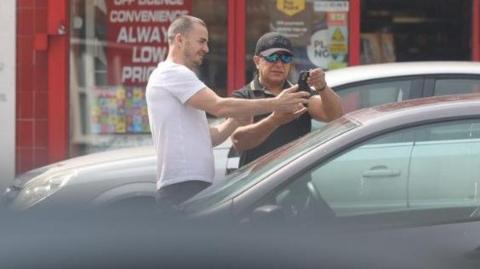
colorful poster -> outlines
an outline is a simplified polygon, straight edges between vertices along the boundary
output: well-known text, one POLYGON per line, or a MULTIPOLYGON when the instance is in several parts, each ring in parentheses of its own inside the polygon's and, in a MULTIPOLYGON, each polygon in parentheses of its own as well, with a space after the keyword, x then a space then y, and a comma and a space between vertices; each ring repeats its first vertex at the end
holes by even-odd
POLYGON ((327 12, 325 18, 325 23, 315 31, 310 38, 310 42, 307 48, 307 55, 309 60, 317 66, 327 69, 334 69, 344 67, 346 67, 348 62, 348 12, 327 12))
POLYGON ((149 129, 147 108, 145 98, 145 90, 139 87, 131 87, 125 88, 121 87, 109 87, 97 88, 93 90, 93 95, 91 99, 90 123, 91 133, 96 134, 130 134, 149 133, 149 129))
POLYGON ((190 0, 171 0, 167 1, 151 0, 106 0, 107 12, 107 65, 108 83, 111 85, 144 86, 148 80, 150 74, 159 62, 163 61, 166 57, 168 52, 167 29, 171 22, 179 16, 191 13, 192 4, 190 0))
POLYGON ((320 67, 324 69, 333 69, 347 66, 348 62, 348 20, 349 2, 344 0, 323 1, 291 0, 276 0, 274 6, 272 6, 270 29, 276 31, 286 36, 291 39, 294 46, 297 68, 302 70, 316 67, 320 67))

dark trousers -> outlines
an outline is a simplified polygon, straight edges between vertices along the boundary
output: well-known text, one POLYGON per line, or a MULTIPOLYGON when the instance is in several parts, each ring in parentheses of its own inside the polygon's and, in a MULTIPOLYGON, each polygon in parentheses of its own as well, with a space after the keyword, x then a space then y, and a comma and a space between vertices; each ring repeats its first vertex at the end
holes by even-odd
POLYGON ((202 181, 194 180, 196 181, 189 181, 177 183, 169 185, 162 187, 157 191, 156 196, 156 201, 158 205, 162 211, 166 211, 171 213, 177 210, 177 206, 211 185, 211 183, 202 181))

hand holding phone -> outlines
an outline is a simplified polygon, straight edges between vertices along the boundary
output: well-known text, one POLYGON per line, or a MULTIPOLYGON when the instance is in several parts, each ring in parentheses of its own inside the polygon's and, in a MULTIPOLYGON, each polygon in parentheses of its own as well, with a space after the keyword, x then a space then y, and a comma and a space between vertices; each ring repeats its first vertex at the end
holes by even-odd
POLYGON ((300 91, 304 91, 311 92, 310 87, 307 82, 307 80, 309 76, 309 71, 301 71, 299 74, 299 78, 297 84, 298 82, 298 88, 300 91))

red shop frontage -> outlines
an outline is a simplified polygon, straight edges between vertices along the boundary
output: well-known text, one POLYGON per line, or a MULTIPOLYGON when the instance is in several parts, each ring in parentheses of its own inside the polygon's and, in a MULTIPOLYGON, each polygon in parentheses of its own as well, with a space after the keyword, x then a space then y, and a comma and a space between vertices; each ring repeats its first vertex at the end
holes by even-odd
POLYGON ((390 1, 372 0, 182 0, 17 0, 16 40, 17 44, 16 87, 16 174, 70 157, 114 148, 150 144, 150 140, 144 95, 144 88, 150 72, 167 54, 166 30, 172 19, 183 14, 189 14, 202 18, 209 26, 210 52, 200 71, 200 77, 220 95, 227 96, 250 80, 253 74, 252 56, 256 41, 263 33, 274 30, 289 36, 294 43, 296 71, 317 66, 328 69, 371 63, 420 60, 457 60, 480 61, 480 0, 440 0, 422 1, 394 0, 390 1))

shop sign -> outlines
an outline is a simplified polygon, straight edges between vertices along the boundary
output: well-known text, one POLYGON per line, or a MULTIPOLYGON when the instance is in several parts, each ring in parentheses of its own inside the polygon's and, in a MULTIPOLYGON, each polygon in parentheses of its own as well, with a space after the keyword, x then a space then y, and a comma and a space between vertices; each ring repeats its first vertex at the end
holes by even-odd
POLYGON ((305 8, 305 1, 307 0, 277 0, 276 3, 277 9, 282 12, 288 16, 292 16, 304 10, 305 8))
POLYGON ((179 16, 191 13, 191 0, 107 0, 107 21, 106 25, 107 37, 107 44, 106 49, 107 61, 108 83, 112 85, 139 86, 144 86, 148 80, 150 74, 159 62, 163 61, 167 57, 168 50, 167 29, 171 22, 179 16))
POLYGON ((348 12, 349 10, 349 2, 347 1, 323 1, 325 0, 319 1, 318 0, 314 2, 314 11, 319 12, 348 12))

